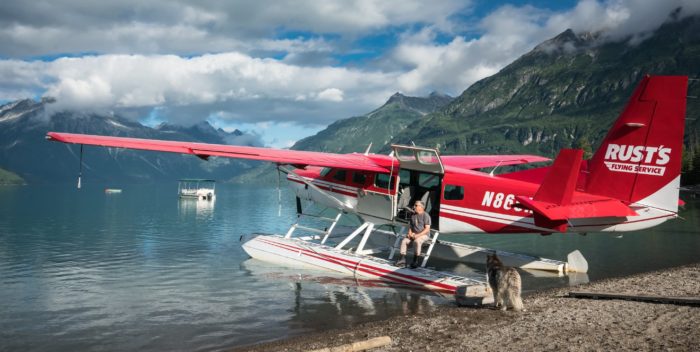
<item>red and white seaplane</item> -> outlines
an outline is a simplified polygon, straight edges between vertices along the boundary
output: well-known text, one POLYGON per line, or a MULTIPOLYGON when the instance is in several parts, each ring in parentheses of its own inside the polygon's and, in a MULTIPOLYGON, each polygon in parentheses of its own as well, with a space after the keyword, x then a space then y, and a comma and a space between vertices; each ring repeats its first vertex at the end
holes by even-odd
MULTIPOLYGON (((527 155, 440 156, 437 150, 413 146, 393 145, 391 155, 363 153, 342 154, 89 135, 49 132, 46 139, 58 142, 190 154, 206 159, 213 157, 240 158, 273 162, 285 173, 296 194, 300 221, 306 215, 301 208, 301 198, 334 210, 338 215, 317 217, 330 222, 330 226, 320 230, 295 222, 285 235, 251 235, 242 246, 251 257, 286 265, 329 269, 356 276, 382 280, 470 297, 478 304, 488 300, 488 286, 481 277, 463 277, 424 268, 431 255, 456 260, 476 259, 482 263, 484 249, 436 240, 439 233, 536 233, 541 234, 634 231, 655 226, 678 216, 680 173, 688 78, 684 76, 647 76, 641 81, 627 105, 591 159, 583 160, 583 150, 562 149, 552 165, 499 174, 477 171, 484 168, 548 161, 543 157, 527 155), (390 260, 402 236, 396 229, 405 229, 412 203, 421 199, 432 219, 431 240, 421 267, 414 269, 396 267, 390 260), (335 226, 343 214, 355 214, 363 224, 331 245, 335 226), (388 260, 368 254, 373 251, 365 248, 373 239, 395 236, 388 260), (321 235, 293 236, 295 231, 321 235), (382 225, 395 231, 381 230, 382 225)), ((569 256, 569 263, 506 253, 501 254, 507 262, 521 267, 566 272, 587 270, 587 264, 580 253, 569 256)))

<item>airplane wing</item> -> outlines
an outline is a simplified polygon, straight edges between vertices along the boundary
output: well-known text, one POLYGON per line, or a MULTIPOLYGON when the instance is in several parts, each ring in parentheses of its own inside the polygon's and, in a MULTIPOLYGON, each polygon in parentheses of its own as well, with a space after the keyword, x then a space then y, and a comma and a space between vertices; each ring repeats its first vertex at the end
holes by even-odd
MULTIPOLYGON (((332 167, 379 172, 390 172, 393 160, 390 156, 372 154, 368 155, 355 153, 349 154, 340 154, 253 147, 225 145, 133 138, 51 132, 48 132, 46 137, 48 140, 74 144, 94 145, 98 146, 190 154, 206 159, 211 156, 267 161, 282 164, 289 164, 298 167, 303 167, 309 165, 325 167, 332 167)), ((393 166, 398 168, 398 163, 393 166)))
POLYGON ((551 159, 539 156, 531 155, 477 155, 465 156, 459 155, 457 156, 441 156, 440 158, 444 165, 464 169, 476 169, 499 166, 515 165, 520 164, 550 161, 551 159))

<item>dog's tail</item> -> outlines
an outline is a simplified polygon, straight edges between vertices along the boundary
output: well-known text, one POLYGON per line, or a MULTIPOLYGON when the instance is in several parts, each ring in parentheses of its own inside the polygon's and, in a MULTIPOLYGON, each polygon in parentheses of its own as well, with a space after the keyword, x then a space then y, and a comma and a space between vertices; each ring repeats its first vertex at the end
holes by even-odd
POLYGON ((521 291, 522 285, 521 278, 517 270, 513 268, 509 268, 507 273, 508 279, 507 279, 506 300, 504 307, 512 307, 513 310, 518 311, 523 311, 523 302, 521 296, 521 291))
POLYGON ((516 311, 522 311, 524 308, 523 302, 520 293, 516 290, 509 290, 508 294, 508 298, 509 304, 515 312, 516 311))

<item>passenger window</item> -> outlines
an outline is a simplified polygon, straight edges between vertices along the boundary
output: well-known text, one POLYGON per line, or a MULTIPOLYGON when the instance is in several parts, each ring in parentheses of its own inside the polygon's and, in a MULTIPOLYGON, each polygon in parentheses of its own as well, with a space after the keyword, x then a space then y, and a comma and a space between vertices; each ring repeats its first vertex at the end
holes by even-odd
POLYGON ((326 167, 321 170, 320 175, 322 177, 324 177, 333 169, 326 167))
POLYGON ((461 186, 450 185, 446 185, 445 187, 444 194, 444 199, 447 200, 462 200, 464 197, 464 188, 461 186))
POLYGON ((426 188, 431 188, 436 187, 439 183, 439 179, 438 175, 434 174, 425 173, 421 173, 419 176, 419 186, 426 188))
MULTIPOLYGON (((385 174, 381 173, 380 174, 376 174, 375 181, 375 185, 376 187, 385 189, 388 188, 390 179, 389 174, 385 174)), ((393 189, 395 184, 395 178, 391 179, 391 189, 393 189)))
POLYGON ((353 177, 352 179, 354 184, 364 185, 366 181, 367 176, 363 173, 359 172, 355 171, 357 172, 353 172, 353 177))
POLYGON ((337 170, 333 176, 333 179, 340 181, 345 182, 346 178, 347 172, 346 170, 337 170))

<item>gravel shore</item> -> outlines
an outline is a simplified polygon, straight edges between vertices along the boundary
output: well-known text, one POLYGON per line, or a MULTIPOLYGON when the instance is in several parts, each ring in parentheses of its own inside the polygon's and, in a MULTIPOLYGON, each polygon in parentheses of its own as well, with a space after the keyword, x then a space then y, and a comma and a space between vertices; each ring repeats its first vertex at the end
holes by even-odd
POLYGON ((334 330, 233 350, 238 351, 302 351, 335 346, 385 335, 391 337, 392 344, 371 351, 549 351, 632 350, 655 351, 700 351, 700 307, 616 300, 575 299, 567 297, 569 291, 613 292, 611 293, 684 297, 700 297, 700 263, 682 267, 596 282, 577 287, 556 289, 531 294, 524 298, 526 312, 503 312, 489 308, 461 308, 454 306, 439 307, 427 313, 395 317, 380 321, 361 324, 344 330, 334 330))

